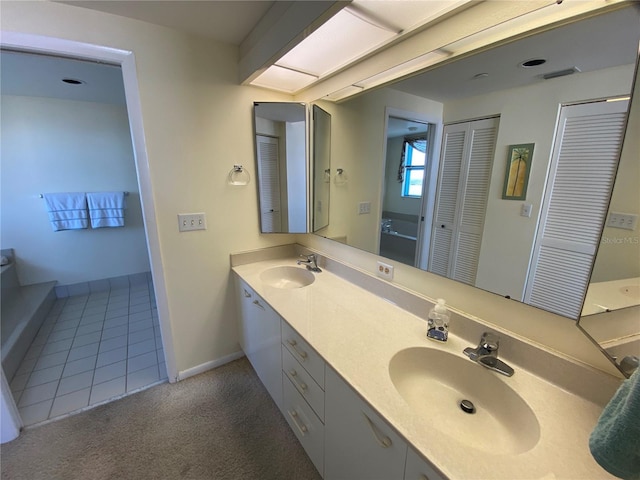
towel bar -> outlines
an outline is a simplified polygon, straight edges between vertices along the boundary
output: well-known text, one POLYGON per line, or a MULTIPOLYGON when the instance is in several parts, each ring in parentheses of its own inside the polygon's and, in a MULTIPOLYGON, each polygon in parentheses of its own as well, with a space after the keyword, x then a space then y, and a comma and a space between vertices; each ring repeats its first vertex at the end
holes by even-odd
MULTIPOLYGON (((129 192, 128 191, 124 191, 124 195, 127 196, 129 195, 129 192)), ((44 195, 43 194, 39 194, 39 198, 44 198, 44 195)))

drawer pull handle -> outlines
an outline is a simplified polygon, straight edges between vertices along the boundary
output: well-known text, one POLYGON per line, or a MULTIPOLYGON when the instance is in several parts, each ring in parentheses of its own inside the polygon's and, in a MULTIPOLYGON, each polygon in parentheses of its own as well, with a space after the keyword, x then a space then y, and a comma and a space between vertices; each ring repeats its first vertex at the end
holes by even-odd
POLYGON ((301 358, 306 359, 308 355, 305 351, 301 350, 297 347, 297 341, 295 340, 287 340, 287 342, 293 349, 301 358))
POLYGON ((245 288, 244 290, 244 296, 247 298, 251 298, 252 296, 245 288))
POLYGON ((392 440, 388 436, 384 435, 368 416, 363 412, 363 414, 369 425, 371 429, 374 436, 382 448, 389 448, 392 444, 392 440))
MULTIPOLYGON (((301 390, 306 391, 308 387, 305 382, 296 382, 296 381, 292 379, 293 381, 301 390)), ((289 372, 292 378, 297 376, 297 372, 295 369, 291 369, 289 372)))
POLYGON ((258 300, 254 300, 253 303, 255 305, 263 310, 265 310, 265 307, 263 305, 262 306, 258 300))
POLYGON ((294 410, 292 411, 288 410, 288 414, 289 414, 292 420, 303 436, 308 432, 308 428, 300 421, 298 413, 294 410))

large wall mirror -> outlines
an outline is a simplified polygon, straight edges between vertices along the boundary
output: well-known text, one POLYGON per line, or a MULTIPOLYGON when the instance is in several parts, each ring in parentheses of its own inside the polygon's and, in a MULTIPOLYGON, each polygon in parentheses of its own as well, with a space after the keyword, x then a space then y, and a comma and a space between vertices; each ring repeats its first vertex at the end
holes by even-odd
POLYGON ((262 233, 308 233, 308 154, 307 109, 304 103, 271 102, 254 102, 254 116, 256 163, 257 168, 260 223, 262 233))
MULTIPOLYGON (((615 356, 640 355, 638 315, 640 300, 640 244, 636 227, 629 229, 640 211, 637 134, 625 134, 640 37, 638 5, 632 5, 573 22, 488 49, 338 103, 316 101, 332 118, 330 206, 328 224, 316 234, 577 320, 584 309, 598 310, 608 323, 614 318, 611 311, 623 306, 627 316, 635 309, 635 331, 624 329, 630 350, 618 350, 615 356), (598 300, 597 308, 584 301, 590 280, 624 289, 625 302, 598 300), (349 182, 339 181, 337 166, 348 176, 349 182)), ((637 98, 631 112, 631 123, 640 106, 637 98)))

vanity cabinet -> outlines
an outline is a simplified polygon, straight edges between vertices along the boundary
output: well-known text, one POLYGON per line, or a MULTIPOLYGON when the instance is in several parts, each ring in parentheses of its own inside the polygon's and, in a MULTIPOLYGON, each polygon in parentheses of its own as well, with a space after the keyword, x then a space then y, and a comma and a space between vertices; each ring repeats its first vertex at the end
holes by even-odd
POLYGON ((281 319, 275 311, 240 278, 236 276, 236 286, 239 303, 240 320, 239 331, 239 341, 242 348, 258 376, 277 405, 282 410, 283 399, 282 380, 281 335, 280 329, 281 319))
POLYGON ((324 480, 331 480, 367 480, 375 478, 394 479, 404 479, 405 464, 407 453, 407 443, 387 425, 331 368, 327 368, 325 379, 325 463, 324 480))
POLYGON ((332 369, 328 367, 322 357, 243 280, 236 275, 236 292, 238 297, 240 317, 239 338, 242 349, 314 465, 325 480, 369 480, 374 478, 414 480, 445 480, 432 466, 410 448, 404 440, 332 369))
POLYGON ((441 475, 426 461, 421 458, 413 449, 409 447, 408 450, 404 478, 404 480, 445 480, 445 478, 441 475))
POLYGON ((325 433, 324 426, 325 404, 325 362, 309 345, 306 341, 283 320, 281 325, 282 337, 282 377, 284 397, 283 404, 283 413, 287 421, 321 476, 324 472, 324 453, 325 433))

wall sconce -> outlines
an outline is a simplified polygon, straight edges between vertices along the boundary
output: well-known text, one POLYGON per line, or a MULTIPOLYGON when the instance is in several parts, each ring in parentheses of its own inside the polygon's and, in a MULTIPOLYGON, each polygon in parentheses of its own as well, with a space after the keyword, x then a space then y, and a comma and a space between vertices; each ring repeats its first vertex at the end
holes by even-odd
POLYGON ((343 185, 347 183, 348 182, 348 178, 344 169, 338 167, 337 172, 335 178, 335 184, 338 185, 343 185))

